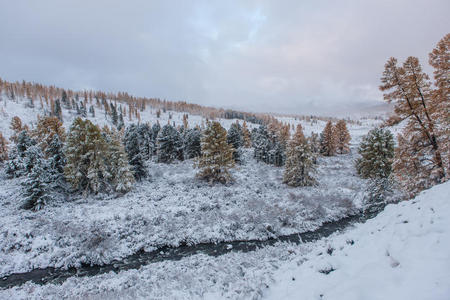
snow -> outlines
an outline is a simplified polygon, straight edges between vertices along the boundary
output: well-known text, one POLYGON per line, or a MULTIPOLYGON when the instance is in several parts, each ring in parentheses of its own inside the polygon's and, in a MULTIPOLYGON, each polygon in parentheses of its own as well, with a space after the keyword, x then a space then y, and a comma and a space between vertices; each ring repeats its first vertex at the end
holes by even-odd
POLYGON ((0 299, 60 299, 64 298, 89 299, 295 299, 431 299, 450 299, 450 217, 450 205, 448 198, 450 191, 450 181, 422 193, 416 199, 386 206, 385 210, 373 219, 313 243, 294 245, 283 243, 246 253, 233 252, 217 257, 212 257, 200 254, 184 258, 179 261, 166 261, 150 264, 137 270, 122 271, 117 274, 112 272, 87 278, 72 277, 60 285, 53 284, 41 285, 27 283, 22 286, 0 291, 0 299), (328 275, 321 273, 333 269, 328 275))
POLYGON ((416 199, 395 205, 390 205, 377 217, 344 234, 335 236, 328 240, 321 241, 318 249, 305 256, 306 262, 298 266, 289 262, 274 274, 277 282, 264 296, 268 299, 434 299, 450 299, 450 181, 422 193, 416 199), (325 270, 334 270, 327 275, 321 272, 325 270), (327 249, 334 249, 331 254, 327 254, 327 249))

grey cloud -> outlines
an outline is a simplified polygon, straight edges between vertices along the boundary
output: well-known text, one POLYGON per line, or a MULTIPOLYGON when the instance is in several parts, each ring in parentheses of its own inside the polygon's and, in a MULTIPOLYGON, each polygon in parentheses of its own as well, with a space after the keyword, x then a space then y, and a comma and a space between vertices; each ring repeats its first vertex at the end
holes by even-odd
POLYGON ((49 1, 0 1, 0 77, 10 80, 31 80, 76 89, 90 88, 112 91, 126 91, 137 95, 187 101, 203 104, 259 111, 310 113, 320 111, 327 113, 342 111, 363 106, 378 105, 382 100, 377 88, 384 63, 389 56, 396 56, 402 59, 410 55, 418 56, 426 65, 427 54, 441 37, 448 32, 450 3, 444 0, 418 1, 250 1, 49 1))

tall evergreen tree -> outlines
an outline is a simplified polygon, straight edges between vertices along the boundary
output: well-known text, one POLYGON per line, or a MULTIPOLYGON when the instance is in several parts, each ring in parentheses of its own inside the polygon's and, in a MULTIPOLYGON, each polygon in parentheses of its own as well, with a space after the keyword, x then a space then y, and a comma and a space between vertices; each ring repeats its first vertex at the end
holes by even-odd
POLYGON ((129 191, 132 187, 134 182, 134 176, 130 166, 128 162, 128 158, 123 145, 122 146, 120 134, 114 129, 110 134, 108 144, 109 146, 108 153, 110 164, 110 168, 109 173, 112 174, 112 183, 115 191, 120 193, 124 193, 129 191))
POLYGON ((269 134, 265 125, 262 125, 252 133, 252 144, 254 148, 254 157, 255 157, 257 161, 262 161, 268 163, 269 161, 269 152, 271 149, 271 143, 269 139, 269 134))
POLYGON ((247 124, 244 120, 242 127, 242 128, 243 146, 246 148, 250 148, 252 145, 251 138, 251 134, 247 126, 247 124))
POLYGON ((363 178, 385 178, 389 177, 391 173, 394 154, 394 142, 392 133, 388 130, 381 128, 376 128, 369 131, 367 135, 363 137, 358 149, 358 153, 362 156, 356 161, 356 168, 359 175, 363 178))
POLYGON ((145 163, 144 158, 140 150, 142 142, 141 137, 138 131, 138 127, 134 124, 127 127, 124 137, 124 147, 127 154, 129 160, 129 164, 131 165, 135 178, 140 181, 148 175, 145 163))
POLYGON ((200 170, 197 177, 208 180, 211 183, 215 182, 226 183, 232 180, 232 179, 228 169, 234 167, 233 154, 233 147, 227 143, 227 131, 217 122, 208 122, 207 127, 204 132, 201 141, 201 147, 202 155, 199 160, 197 166, 200 170))
POLYGON ((183 148, 183 144, 179 132, 172 126, 168 124, 161 129, 158 135, 157 140, 157 161, 164 163, 171 163, 176 159, 183 160, 183 154, 182 150, 183 148))
POLYGON ((50 182, 50 175, 47 168, 46 163, 43 157, 40 147, 36 146, 32 146, 28 151, 30 156, 34 157, 35 161, 24 184, 25 188, 24 195, 25 201, 22 207, 25 209, 38 210, 42 209, 46 203, 50 200, 49 193, 50 188, 48 183, 50 182))
POLYGON ((27 157, 27 150, 37 143, 31 138, 26 130, 22 130, 18 135, 16 139, 15 147, 11 151, 10 159, 7 164, 6 169, 6 173, 11 177, 19 177, 25 174, 30 171, 33 167, 32 163, 33 163, 32 157, 27 157))
POLYGON ((241 149, 240 149, 243 145, 244 142, 243 139, 241 126, 237 123, 233 123, 228 131, 227 136, 227 142, 232 146, 234 150, 233 154, 233 158, 236 163, 240 163, 241 159, 241 149))
POLYGON ((198 157, 201 155, 201 135, 202 137, 201 131, 197 128, 193 128, 185 131, 184 138, 184 150, 183 150, 185 157, 185 159, 190 159, 198 157))

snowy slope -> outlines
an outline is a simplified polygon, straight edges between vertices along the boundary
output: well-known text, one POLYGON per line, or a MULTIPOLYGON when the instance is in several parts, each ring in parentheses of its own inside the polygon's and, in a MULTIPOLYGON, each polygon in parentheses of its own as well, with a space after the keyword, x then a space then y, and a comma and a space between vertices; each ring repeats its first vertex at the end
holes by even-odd
POLYGON ((92 277, 70 278, 61 285, 48 284, 43 286, 27 283, 22 286, 0 291, 0 299, 212 299, 394 299, 398 300, 423 299, 437 300, 450 299, 450 204, 448 200, 450 192, 450 182, 424 192, 415 199, 386 207, 385 211, 366 223, 357 225, 343 233, 338 233, 316 242, 297 245, 283 243, 246 253, 234 252, 217 257, 212 257, 201 254, 195 255, 176 261, 166 261, 150 264, 139 269, 123 271, 117 274, 112 272, 92 277), (327 275, 319 272, 331 269, 336 269, 327 275))
POLYGON ((422 193, 413 200, 394 205, 389 205, 384 212, 374 219, 342 235, 336 236, 330 240, 321 242, 317 250, 304 257, 307 261, 299 266, 290 262, 274 274, 277 282, 266 294, 266 299, 397 299, 450 299, 450 181, 422 193), (331 271, 328 275, 323 273, 331 271))

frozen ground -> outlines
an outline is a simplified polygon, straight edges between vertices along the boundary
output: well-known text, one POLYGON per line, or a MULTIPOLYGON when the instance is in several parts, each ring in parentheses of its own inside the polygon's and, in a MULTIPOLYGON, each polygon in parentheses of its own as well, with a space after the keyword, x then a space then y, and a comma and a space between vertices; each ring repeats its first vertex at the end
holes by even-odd
POLYGON ((450 193, 450 181, 422 193, 415 199, 387 206, 384 212, 363 224, 359 224, 343 233, 339 233, 313 243, 298 245, 280 244, 248 253, 231 253, 218 257, 195 255, 175 262, 171 261, 151 264, 136 270, 123 271, 118 274, 110 273, 88 278, 70 278, 61 285, 50 284, 42 286, 30 283, 0 292, 0 299, 216 299, 394 299, 398 300, 421 299, 450 299, 450 203, 447 198, 450 193))
MULTIPOLYGON (((357 177, 354 170, 355 148, 360 139, 374 124, 372 120, 360 125, 350 125, 349 129, 352 136, 352 154, 320 159, 317 175, 319 186, 303 188, 290 188, 282 184, 283 169, 256 162, 253 158, 251 150, 244 151, 244 164, 232 171, 236 182, 230 186, 211 186, 196 179, 192 161, 178 162, 170 165, 149 163, 150 179, 136 185, 131 192, 122 197, 116 198, 112 195, 100 195, 88 198, 76 197, 56 200, 39 212, 32 212, 21 209, 21 179, 9 180, 1 177, 0 200, 0 276, 49 266, 60 267, 76 266, 82 263, 102 264, 131 254, 142 249, 149 250, 165 245, 177 246, 182 243, 192 243, 254 239, 261 239, 314 229, 326 221, 338 219, 360 208, 365 182, 357 177)), ((40 109, 25 107, 26 100, 13 101, 3 99, 4 117, 0 121, 0 129, 10 136, 9 121, 15 115, 19 115, 27 125, 35 122, 40 109)), ((281 120, 295 125, 301 121, 307 135, 313 131, 320 132, 326 123, 320 121, 312 123, 291 119, 281 120)), ((167 112, 162 114, 159 120, 163 125, 172 114, 171 122, 182 123, 182 113, 167 112)), ((141 115, 142 121, 154 123, 157 119, 155 111, 148 107, 141 115)), ((110 123, 99 108, 92 122, 102 125, 110 123)), ((190 126, 202 123, 202 116, 189 116, 190 126)), ((75 116, 69 111, 63 109, 66 127, 75 116)), ((219 120, 226 127, 236 120, 219 120)))
POLYGON ((212 241, 258 239, 315 229, 326 221, 340 218, 354 212, 361 204, 365 182, 354 175, 352 154, 320 159, 317 176, 319 183, 317 187, 299 188, 290 188, 282 184, 283 169, 256 162, 250 150, 245 153, 245 164, 232 172, 237 182, 231 186, 211 185, 196 179, 191 160, 170 165, 151 163, 149 167, 151 179, 137 185, 134 190, 122 197, 117 198, 101 195, 95 197, 58 200, 37 213, 20 209, 20 180, 3 180, 0 192, 0 237, 0 275, 50 266, 73 266, 83 262, 100 264, 129 255, 141 249, 150 250, 163 245, 189 244, 212 241))

